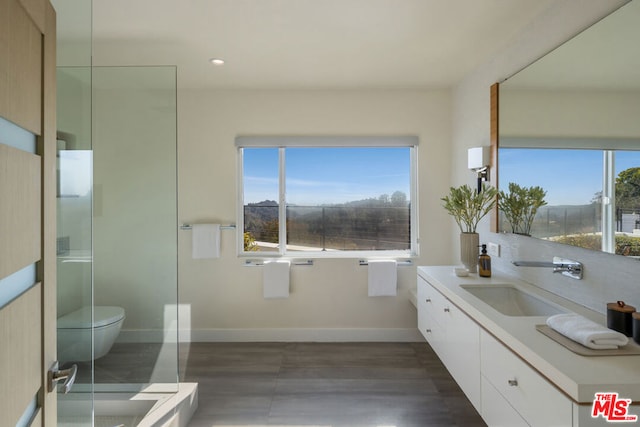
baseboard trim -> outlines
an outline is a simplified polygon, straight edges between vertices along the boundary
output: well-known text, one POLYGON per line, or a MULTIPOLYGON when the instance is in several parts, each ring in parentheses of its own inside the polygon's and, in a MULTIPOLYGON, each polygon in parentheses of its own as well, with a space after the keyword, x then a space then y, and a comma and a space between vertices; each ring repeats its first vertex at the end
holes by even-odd
MULTIPOLYGON (((180 334, 180 342, 425 342, 424 338, 419 332, 417 328, 256 328, 254 329, 198 329, 184 332, 180 334)), ((164 335, 163 331, 153 330, 122 330, 117 341, 121 343, 162 343, 164 335)), ((171 337, 163 342, 175 342, 175 336, 171 337)))
POLYGON ((343 328, 318 329, 312 328, 264 328, 260 329, 219 329, 191 330, 191 342, 421 342, 425 340, 416 328, 359 328, 353 329, 343 328))

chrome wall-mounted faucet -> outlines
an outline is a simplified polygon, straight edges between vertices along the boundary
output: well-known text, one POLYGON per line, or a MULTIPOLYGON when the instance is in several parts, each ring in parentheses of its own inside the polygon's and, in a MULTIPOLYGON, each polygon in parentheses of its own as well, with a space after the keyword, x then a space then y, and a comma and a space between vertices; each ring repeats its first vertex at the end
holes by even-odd
POLYGON ((523 267, 544 267, 553 268, 553 273, 561 273, 566 276, 579 280, 582 279, 583 273, 583 264, 577 261, 565 259, 558 257, 553 257, 553 262, 535 261, 515 261, 511 262, 516 266, 523 267))

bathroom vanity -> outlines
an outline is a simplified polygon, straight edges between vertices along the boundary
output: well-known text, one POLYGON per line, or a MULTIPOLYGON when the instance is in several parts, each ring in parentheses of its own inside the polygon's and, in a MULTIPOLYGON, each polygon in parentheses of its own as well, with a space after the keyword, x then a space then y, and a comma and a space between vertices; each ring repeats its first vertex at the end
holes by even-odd
POLYGON ((601 324, 606 324, 605 316, 518 279, 495 272, 491 278, 482 278, 475 275, 456 277, 452 266, 418 267, 417 293, 418 327, 461 388, 489 426, 562 426, 585 427, 611 425, 602 416, 592 419, 591 414, 595 392, 618 392, 619 398, 632 399, 634 404, 629 407, 628 415, 640 415, 640 355, 614 356, 584 356, 574 353, 537 330, 535 325, 543 325, 549 315, 562 312, 574 312, 601 324))

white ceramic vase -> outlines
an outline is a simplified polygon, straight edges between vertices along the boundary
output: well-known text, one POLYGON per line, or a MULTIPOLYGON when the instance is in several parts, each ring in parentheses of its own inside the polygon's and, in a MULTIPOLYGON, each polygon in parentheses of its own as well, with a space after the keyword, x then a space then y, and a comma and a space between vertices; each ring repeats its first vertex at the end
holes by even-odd
POLYGON ((470 273, 477 273, 477 268, 479 252, 479 233, 460 233, 460 255, 462 264, 468 269, 470 273))

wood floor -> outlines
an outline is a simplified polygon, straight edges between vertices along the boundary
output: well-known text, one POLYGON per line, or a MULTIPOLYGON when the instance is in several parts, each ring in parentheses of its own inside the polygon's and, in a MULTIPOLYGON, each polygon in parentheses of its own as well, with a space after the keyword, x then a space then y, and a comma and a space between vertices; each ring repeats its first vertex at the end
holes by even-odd
POLYGON ((181 348, 181 381, 199 382, 199 407, 189 427, 253 426, 272 426, 373 427, 482 426, 486 425, 443 366, 435 354, 426 343, 192 343, 186 348, 181 348))

